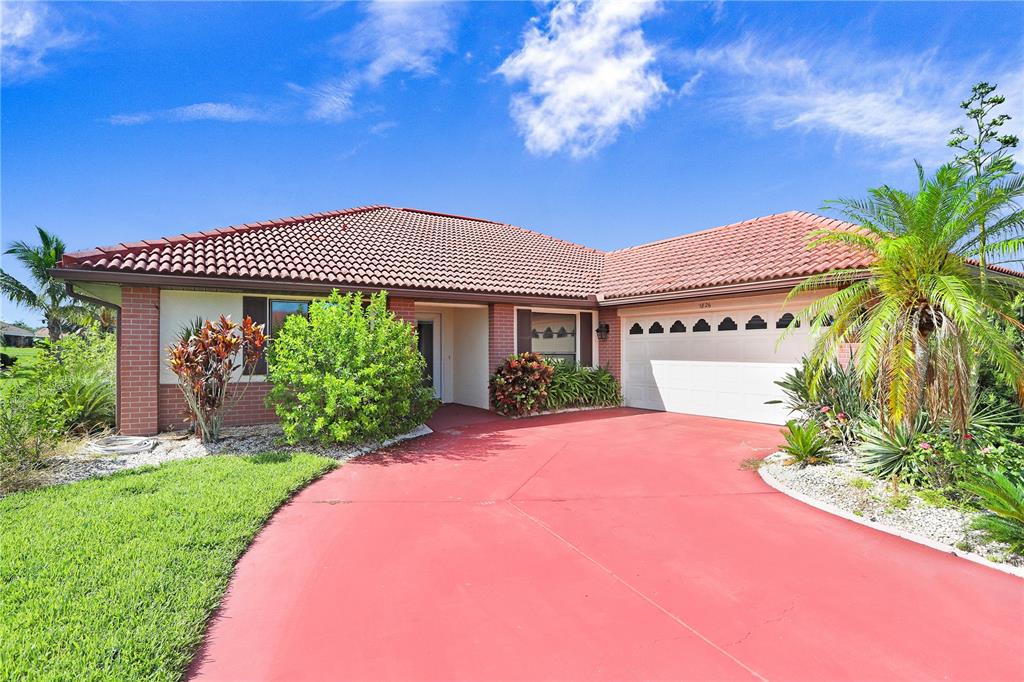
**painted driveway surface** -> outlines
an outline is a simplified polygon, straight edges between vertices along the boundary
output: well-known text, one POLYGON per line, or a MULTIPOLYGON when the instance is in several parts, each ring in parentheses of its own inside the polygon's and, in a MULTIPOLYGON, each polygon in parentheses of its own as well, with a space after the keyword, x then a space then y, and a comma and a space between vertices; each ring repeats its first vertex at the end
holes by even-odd
POLYGON ((681 415, 618 409, 514 421, 441 414, 433 435, 348 464, 310 487, 279 512, 242 559, 225 601, 192 668, 195 678, 208 680, 451 679, 939 679, 1024 680, 1024 581, 829 515, 776 492, 737 464, 747 457, 765 455, 779 440, 777 427, 681 415))

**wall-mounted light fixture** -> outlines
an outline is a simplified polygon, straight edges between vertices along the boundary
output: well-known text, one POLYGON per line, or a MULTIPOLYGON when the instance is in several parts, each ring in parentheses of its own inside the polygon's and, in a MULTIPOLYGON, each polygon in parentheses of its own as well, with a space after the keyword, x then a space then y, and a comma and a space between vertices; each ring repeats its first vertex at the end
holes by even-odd
POLYGON ((603 341, 607 339, 609 335, 609 325, 606 323, 601 323, 596 327, 596 332, 598 339, 603 341))

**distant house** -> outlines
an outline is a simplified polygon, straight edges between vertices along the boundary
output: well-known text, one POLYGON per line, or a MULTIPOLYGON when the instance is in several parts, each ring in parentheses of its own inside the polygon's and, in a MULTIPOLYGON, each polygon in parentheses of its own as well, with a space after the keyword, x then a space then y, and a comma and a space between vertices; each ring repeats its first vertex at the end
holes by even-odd
POLYGON ((34 335, 35 339, 49 339, 49 328, 45 326, 35 330, 34 335))
POLYGON ((0 335, 2 333, 3 345, 9 347, 28 347, 33 345, 35 338, 33 331, 20 326, 6 323, 0 323, 0 335))

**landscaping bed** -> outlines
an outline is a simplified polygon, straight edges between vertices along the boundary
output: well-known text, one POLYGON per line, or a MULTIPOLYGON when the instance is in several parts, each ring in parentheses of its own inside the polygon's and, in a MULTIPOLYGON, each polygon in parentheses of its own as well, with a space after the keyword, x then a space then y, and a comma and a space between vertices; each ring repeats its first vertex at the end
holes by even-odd
POLYGON ((176 462, 71 484, 9 495, 0 501, 0 652, 5 679, 180 679, 230 578, 235 562, 276 508, 298 490, 337 465, 331 459, 308 454, 268 453, 249 457, 223 456, 176 462))
POLYGON ((918 536, 950 547, 960 552, 974 554, 993 562, 1024 568, 1024 557, 1012 553, 1006 544, 992 540, 972 526, 982 512, 963 506, 953 505, 939 496, 904 486, 894 489, 892 484, 867 476, 857 468, 854 458, 840 454, 835 455, 832 463, 800 468, 786 464, 787 456, 780 452, 764 459, 758 471, 772 486, 790 494, 794 493, 831 506, 900 534, 918 536))

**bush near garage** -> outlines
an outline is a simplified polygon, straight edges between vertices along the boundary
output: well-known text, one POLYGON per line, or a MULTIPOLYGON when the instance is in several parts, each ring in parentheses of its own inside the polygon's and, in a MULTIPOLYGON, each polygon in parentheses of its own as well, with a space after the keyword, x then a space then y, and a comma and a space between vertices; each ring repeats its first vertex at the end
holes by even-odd
POLYGON ((349 443, 379 442, 406 432, 426 421, 438 405, 431 389, 423 384, 425 361, 415 344, 415 330, 388 310, 386 293, 374 294, 364 307, 361 296, 354 294, 341 295, 335 290, 330 297, 311 304, 308 317, 291 315, 269 343, 267 352, 268 380, 273 384, 267 400, 277 413, 288 442, 309 441, 349 443))
POLYGON ((614 376, 605 368, 584 367, 564 361, 552 362, 553 372, 547 394, 546 407, 553 410, 582 407, 608 407, 621 405, 622 400, 620 387, 614 376))
POLYGON ((524 352, 517 355, 510 355, 490 378, 489 387, 491 404, 498 413, 508 416, 521 416, 539 411, 545 407, 554 369, 538 352, 524 352))

